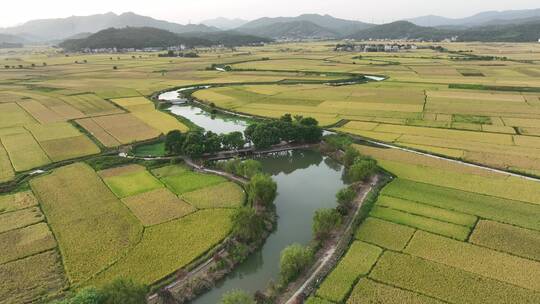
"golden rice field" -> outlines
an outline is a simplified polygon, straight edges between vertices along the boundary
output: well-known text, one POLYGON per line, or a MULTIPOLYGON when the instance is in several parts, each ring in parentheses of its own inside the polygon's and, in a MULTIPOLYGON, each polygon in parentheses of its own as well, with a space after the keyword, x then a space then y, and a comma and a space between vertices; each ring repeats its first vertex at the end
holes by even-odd
MULTIPOLYGON (((525 193, 510 195, 500 190, 505 180, 506 189, 524 187, 534 191, 540 188, 535 182, 506 175, 402 151, 358 145, 357 149, 379 160, 382 167, 398 177, 382 190, 369 215, 357 229, 355 238, 373 246, 383 252, 371 270, 356 277, 351 284, 344 284, 333 274, 346 266, 353 247, 318 288, 314 300, 329 301, 336 303, 533 303, 540 301, 540 262, 537 255, 540 235, 540 207, 536 198, 525 193), (326 290, 337 290, 348 286, 341 293, 345 298, 337 298, 326 290)), ((362 253, 356 253, 357 258, 361 258, 362 253)))
MULTIPOLYGON (((197 84, 229 84, 194 92, 193 96, 221 108, 263 117, 277 118, 286 113, 315 117, 321 124, 336 131, 469 162, 540 176, 540 46, 529 44, 456 43, 443 45, 451 51, 466 50, 473 54, 509 58, 495 61, 452 59, 467 56, 422 49, 400 53, 334 53, 334 41, 277 44, 201 53, 200 58, 158 58, 155 53, 119 54, 63 54, 49 48, 11 53, 0 52, 0 61, 24 68, 0 69, 0 184, 37 169, 48 169, 13 192, 0 194, 0 244, 8 244, 0 254, 0 279, 0 303, 47 302, 48 298, 66 290, 105 283, 125 275, 149 285, 179 270, 223 240, 230 233, 230 213, 246 201, 243 188, 219 176, 196 173, 182 165, 132 165, 96 170, 83 161, 97 154, 119 150, 132 143, 153 139, 175 129, 186 132, 190 128, 151 101, 150 96, 158 91, 197 84), (385 81, 339 86, 323 84, 351 74, 387 76, 385 81), (205 69, 212 64, 232 65, 231 73, 205 69)), ((398 150, 356 145, 357 150, 378 160, 379 165, 397 177, 382 190, 369 215, 357 229, 351 247, 306 304, 363 303, 540 303, 540 187, 538 182, 398 150)))

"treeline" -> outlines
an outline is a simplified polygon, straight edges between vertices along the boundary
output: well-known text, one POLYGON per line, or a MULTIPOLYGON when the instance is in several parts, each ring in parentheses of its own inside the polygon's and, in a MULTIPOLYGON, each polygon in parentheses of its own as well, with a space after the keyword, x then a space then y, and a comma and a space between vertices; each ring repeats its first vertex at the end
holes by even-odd
POLYGON ((208 47, 216 45, 222 45, 231 47, 236 46, 266 42, 271 42, 268 39, 259 37, 231 32, 199 33, 195 34, 178 34, 165 30, 149 27, 128 27, 120 29, 112 28, 106 29, 82 39, 71 39, 61 42, 59 46, 70 51, 78 51, 86 49, 133 49, 156 48, 165 48, 178 46, 182 45, 188 48, 199 47, 208 47))
POLYGON ((165 141, 165 148, 167 153, 171 155, 186 155, 194 158, 198 158, 205 154, 214 154, 221 151, 240 150, 248 143, 252 143, 256 149, 267 149, 274 145, 282 143, 315 143, 320 142, 323 132, 316 119, 309 117, 296 116, 293 118, 290 114, 286 114, 279 119, 280 120, 260 122, 249 125, 243 133, 239 132, 234 132, 222 135, 211 132, 193 131, 187 133, 183 133, 177 130, 170 131, 166 136, 165 141))

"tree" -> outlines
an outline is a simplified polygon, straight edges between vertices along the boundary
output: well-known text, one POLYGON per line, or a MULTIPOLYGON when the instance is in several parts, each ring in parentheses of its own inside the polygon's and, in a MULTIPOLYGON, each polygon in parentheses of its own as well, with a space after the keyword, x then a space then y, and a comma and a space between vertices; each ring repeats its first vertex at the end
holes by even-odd
POLYGON ((224 147, 229 150, 238 150, 244 147, 245 143, 242 132, 231 132, 231 133, 224 135, 223 134, 222 142, 224 147))
POLYGON ((345 149, 345 152, 342 160, 345 167, 350 167, 359 156, 360 158, 360 152, 359 154, 358 150, 351 146, 350 146, 345 149))
POLYGON ((292 117, 291 114, 287 113, 288 114, 283 114, 285 115, 281 116, 280 120, 288 123, 292 123, 293 119, 292 121, 292 117))
POLYGON ((341 224, 341 215, 334 209, 320 209, 315 212, 313 224, 312 229, 314 234, 317 238, 322 239, 326 238, 331 231, 341 224))
POLYGON ((262 164, 258 161, 250 159, 240 162, 239 167, 238 174, 245 177, 250 178, 251 178, 257 174, 261 173, 262 169, 262 164))
POLYGON ((194 131, 196 132, 191 132, 186 135, 183 145, 182 150, 185 155, 196 158, 201 157, 205 150, 204 143, 204 135, 198 131, 194 131))
POLYGON ((299 244, 292 244, 287 247, 281 252, 280 261, 280 279, 283 284, 287 284, 298 277, 311 263, 313 259, 313 251, 308 247, 304 247, 299 244))
POLYGON ((256 123, 248 125, 244 131, 244 136, 246 140, 246 141, 251 142, 253 141, 253 132, 254 134, 256 127, 259 125, 256 123))
POLYGON ((207 131, 204 136, 204 152, 213 154, 221 150, 221 145, 222 141, 221 137, 217 134, 210 131, 207 131))
POLYGON ((259 215, 256 212, 253 208, 245 207, 237 209, 231 216, 232 228, 232 234, 236 237, 242 240, 255 240, 261 236, 264 231, 265 227, 264 219, 259 215))
POLYGON ((372 159, 368 158, 357 158, 353 165, 347 170, 348 177, 351 182, 355 182, 364 181, 376 171, 377 167, 376 161, 372 159))
POLYGON ((336 194, 336 198, 339 205, 339 207, 343 208, 345 210, 350 208, 351 204, 355 198, 356 196, 356 192, 351 187, 347 187, 342 189, 336 194))
POLYGON ((257 124, 251 135, 251 139, 257 149, 265 149, 269 148, 273 145, 280 143, 280 130, 276 128, 270 127, 265 124, 257 124))
POLYGON ((233 290, 224 294, 222 298, 220 303, 223 304, 255 304, 255 301, 254 301, 252 296, 251 296, 245 292, 240 290, 233 290))
POLYGON ((104 286, 102 292, 105 298, 104 304, 146 304, 146 295, 148 291, 147 287, 136 283, 131 280, 117 279, 111 283, 104 286))
POLYGON ((299 122, 301 125, 308 126, 318 126, 318 121, 315 119, 311 117, 304 117, 306 118, 301 118, 299 122))
POLYGON ((277 194, 277 184, 273 181, 271 177, 267 175, 259 173, 253 176, 247 186, 248 199, 253 205, 267 206, 271 205, 275 198, 277 194))
POLYGON ((168 154, 178 154, 182 153, 182 149, 183 145, 185 139, 182 133, 178 130, 173 130, 169 132, 168 132, 165 139, 165 148, 168 154))
POLYGON ((301 141, 309 143, 316 143, 320 141, 323 133, 322 128, 316 125, 302 125, 299 127, 301 136, 301 141))

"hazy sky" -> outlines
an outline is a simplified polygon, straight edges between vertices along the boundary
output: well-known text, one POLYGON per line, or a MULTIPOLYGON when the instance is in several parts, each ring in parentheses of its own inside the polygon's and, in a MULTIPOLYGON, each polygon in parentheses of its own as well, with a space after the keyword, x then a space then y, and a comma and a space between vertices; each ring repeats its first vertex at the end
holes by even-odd
POLYGON ((85 15, 109 12, 121 13, 129 11, 156 18, 184 24, 190 22, 197 23, 203 20, 220 16, 232 18, 237 17, 250 20, 265 16, 294 16, 304 13, 314 13, 329 14, 337 17, 379 23, 383 23, 416 16, 432 14, 450 17, 463 17, 487 10, 500 10, 527 9, 540 7, 538 0, 374 0, 232 0, 111 0, 92 0, 88 1, 60 0, 2 0, 0 4, 0 27, 16 25, 32 19, 67 17, 74 15, 85 15))

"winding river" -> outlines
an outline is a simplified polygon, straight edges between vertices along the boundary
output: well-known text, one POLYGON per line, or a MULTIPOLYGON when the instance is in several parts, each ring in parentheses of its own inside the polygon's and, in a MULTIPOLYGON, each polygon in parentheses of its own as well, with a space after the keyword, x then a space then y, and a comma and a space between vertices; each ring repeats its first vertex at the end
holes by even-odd
MULTIPOLYGON (((278 279, 280 252, 287 246, 294 243, 308 244, 312 238, 312 220, 314 212, 320 208, 335 208, 335 193, 346 185, 342 178, 343 168, 340 164, 316 151, 310 150, 297 150, 267 155, 258 159, 262 163, 264 172, 269 173, 278 185, 278 194, 275 201, 278 218, 277 228, 269 237, 261 249, 252 255, 240 265, 214 288, 196 299, 191 303, 200 304, 211 304, 218 303, 224 293, 236 289, 240 289, 253 293, 258 290, 264 290, 270 281, 278 279)), ((217 133, 226 133, 234 131, 243 131, 248 124, 243 119, 229 119, 218 116, 214 117, 204 110, 195 106, 184 104, 177 102, 169 109, 173 114, 182 116, 207 130, 217 133)), ((177 99, 178 95, 170 94, 166 97, 172 96, 177 99)), ((160 99, 166 98, 161 94, 160 99)))

